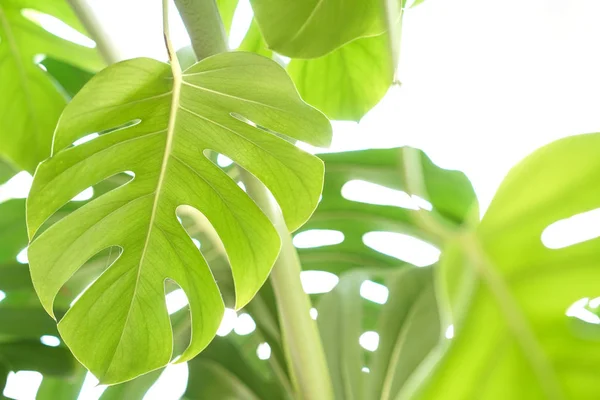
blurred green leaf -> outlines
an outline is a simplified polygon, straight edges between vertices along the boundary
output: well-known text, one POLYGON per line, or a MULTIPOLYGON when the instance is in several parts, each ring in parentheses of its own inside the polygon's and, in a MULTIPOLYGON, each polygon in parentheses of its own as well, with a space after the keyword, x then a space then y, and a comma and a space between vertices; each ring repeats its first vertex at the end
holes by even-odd
POLYGON ((0 185, 4 183, 14 176, 17 172, 9 164, 5 162, 0 159, 0 185))
POLYGON ((54 156, 39 165, 28 201, 28 225, 32 242, 28 250, 33 283, 45 309, 51 314, 55 294, 84 262, 103 249, 118 245, 124 249, 119 258, 96 280, 59 323, 59 332, 73 352, 103 383, 119 383, 167 364, 171 358, 172 338, 163 296, 165 279, 172 279, 187 293, 193 317, 193 338, 180 360, 185 361, 199 353, 213 338, 222 316, 223 306, 219 290, 204 260, 175 216, 178 205, 189 205, 201 211, 218 232, 231 261, 238 308, 248 303, 264 282, 279 252, 279 237, 269 220, 237 184, 202 154, 209 149, 226 155, 265 183, 279 203, 290 231, 304 224, 316 206, 322 187, 323 162, 275 135, 252 124, 318 145, 328 145, 332 130, 326 117, 302 102, 282 68, 270 60, 248 53, 226 53, 205 59, 186 70, 182 77, 173 77, 169 65, 148 59, 135 59, 113 65, 92 78, 65 110, 54 138, 54 156), (128 169, 136 174, 131 182, 95 200, 35 236, 45 220, 83 189, 128 169), (102 132, 98 138, 71 148, 73 142, 91 132, 102 132), (197 265, 192 274, 186 266, 197 265))
POLYGON ((389 289, 388 301, 382 307, 377 327, 380 337, 379 346, 369 365, 370 371, 366 386, 366 393, 364 398, 375 399, 395 399, 405 382, 438 343, 440 338, 440 325, 433 280, 433 267, 407 269, 389 275, 385 282, 389 289))
POLYGON ((50 58, 45 58, 40 64, 44 66, 49 74, 51 75, 70 98, 76 95, 83 86, 91 79, 94 74, 90 72, 56 59, 50 58))
POLYGON ((95 70, 103 65, 96 51, 63 39, 48 32, 25 16, 35 17, 39 12, 56 18, 82 33, 83 29, 67 2, 63 0, 46 1, 42 0, 13 0, 8 2, 4 1, 0 5, 0 78, 3 86, 0 95, 0 156, 7 158, 13 165, 33 173, 38 162, 49 156, 52 137, 58 118, 66 103, 65 98, 36 62, 37 58, 40 54, 75 65, 84 69, 95 70))
POLYGON ((313 58, 320 57, 353 40, 361 37, 379 35, 385 31, 385 24, 382 17, 383 9, 381 0, 315 0, 291 2, 283 0, 250 0, 259 26, 270 49, 289 57, 300 58, 313 58))
MULTIPOLYGON (((388 268, 401 266, 402 262, 395 258, 377 252, 363 243, 363 236, 370 231, 386 231, 407 234, 436 245, 440 245, 433 236, 418 226, 414 218, 413 210, 391 205, 370 204, 346 199, 342 195, 342 188, 348 181, 359 180, 402 191, 406 190, 403 168, 403 148, 398 148, 354 151, 319 155, 326 164, 325 183, 321 202, 310 220, 297 233, 315 229, 337 230, 344 234, 344 241, 335 245, 298 249, 303 269, 308 270, 322 270, 338 274, 359 267, 388 268)), ((463 173, 439 168, 421 151, 426 186, 429 194, 428 200, 433 206, 433 214, 438 214, 457 225, 463 224, 471 207, 477 207, 477 201, 471 184, 463 173)))
POLYGON ((382 274, 369 269, 358 269, 341 276, 340 281, 334 290, 322 296, 318 306, 318 322, 333 383, 336 399, 382 399, 386 400, 394 398, 406 380, 435 346, 438 342, 440 332, 436 301, 433 289, 432 268, 412 268, 384 273, 385 281, 389 288, 389 299, 377 312, 378 323, 376 331, 379 335, 379 346, 372 357, 366 357, 365 352, 359 344, 359 339, 366 330, 363 321, 363 313, 368 302, 360 296, 360 285, 367 279, 372 279, 382 274))
POLYGON ((15 263, 16 255, 28 244, 25 217, 25 199, 13 199, 0 204, 0 265, 7 263, 15 263))
MULTIPOLYGON (((597 325, 564 314, 579 299, 594 298, 599 295, 600 261, 599 238, 560 248, 547 248, 542 242, 542 232, 553 223, 600 207, 600 188, 596 183, 600 176, 600 161, 596 155, 600 147, 600 133, 565 138, 539 149, 513 168, 502 183, 482 221, 469 232, 456 237, 444 258, 439 272, 444 289, 440 294, 447 306, 446 319, 454 324, 454 337, 443 350, 438 363, 431 363, 419 374, 425 381, 417 386, 416 393, 411 399, 591 399, 600 397, 595 366, 600 358, 600 332, 597 325)), ((564 235, 572 235, 565 227, 564 235)))
POLYGON ((354 271, 342 276, 337 286, 330 292, 322 296, 318 304, 318 324, 332 381, 334 392, 336 399, 361 399, 365 377, 361 370, 365 364, 363 360, 363 350, 359 344, 359 339, 362 333, 362 305, 363 299, 359 296, 360 287, 363 281, 369 278, 368 274, 362 271, 354 271))
POLYGON ((231 335, 223 338, 216 337, 202 354, 188 363, 190 377, 184 398, 189 400, 204 399, 258 399, 256 400, 282 399, 283 395, 277 387, 260 375, 255 370, 242 355, 242 350, 233 341, 231 335))
POLYGON ((384 34, 378 36, 358 39, 346 44, 326 55, 315 59, 293 59, 288 66, 288 71, 295 83, 303 99, 323 112, 331 119, 358 121, 383 98, 392 84, 394 77, 394 71, 392 62, 388 35, 384 34))

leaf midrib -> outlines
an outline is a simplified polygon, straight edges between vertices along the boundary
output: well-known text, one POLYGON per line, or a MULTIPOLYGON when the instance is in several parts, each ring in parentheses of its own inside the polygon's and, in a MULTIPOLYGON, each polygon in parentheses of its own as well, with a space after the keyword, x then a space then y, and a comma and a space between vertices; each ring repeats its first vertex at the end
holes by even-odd
POLYGON ((171 65, 173 77, 173 85, 170 114, 168 124, 162 163, 157 182, 148 229, 138 265, 136 278, 133 292, 125 321, 110 362, 106 370, 106 374, 110 370, 117 350, 121 344, 131 313, 139 285, 142 267, 147 251, 155 221, 162 192, 165 177, 171 155, 177 115, 177 111, 180 106, 180 97, 182 78, 182 72, 180 68, 179 63, 175 61, 171 65))

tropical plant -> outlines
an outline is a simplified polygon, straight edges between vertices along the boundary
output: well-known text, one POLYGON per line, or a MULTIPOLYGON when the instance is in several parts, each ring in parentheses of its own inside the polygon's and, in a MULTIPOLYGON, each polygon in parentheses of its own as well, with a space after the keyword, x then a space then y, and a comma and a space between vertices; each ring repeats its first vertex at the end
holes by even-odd
POLYGON ((399 0, 314 0, 308 1, 250 0, 255 16, 238 50, 230 51, 226 43, 238 0, 174 0, 193 46, 176 51, 170 38, 168 0, 161 2, 168 63, 146 58, 122 60, 84 0, 6 0, 0 4, 0 190, 19 171, 36 172, 27 199, 0 198, 0 389, 15 371, 34 370, 44 375, 37 399, 75 399, 91 373, 106 387, 100 399, 142 399, 172 363, 187 363, 189 374, 184 399, 599 399, 596 368, 600 360, 598 239, 587 237, 564 244, 547 244, 548 233, 600 207, 600 190, 594 185, 600 170, 595 154, 600 145, 600 134, 579 135, 557 141, 533 153, 509 172, 482 219, 474 189, 464 173, 440 168, 421 151, 411 147, 310 154, 305 144, 327 148, 333 135, 330 120, 360 120, 395 84, 404 11, 423 2, 399 0), (401 245, 428 246, 437 256, 423 263, 382 253, 375 243, 383 232, 401 245), (44 29, 43 18, 50 18, 94 39, 94 47, 69 42, 44 29), (334 278, 334 287, 312 292, 303 286, 302 277, 334 278), (229 334, 225 322, 235 313, 252 328, 229 334), (369 199, 349 193, 353 186, 363 193, 394 193, 396 200, 369 199), (332 242, 302 245, 302 239, 333 234, 332 242), (174 308, 167 299, 184 296, 185 303, 174 308), (379 346, 358 345, 371 334, 379 346), (366 295, 368 286, 378 289, 377 297, 366 295))

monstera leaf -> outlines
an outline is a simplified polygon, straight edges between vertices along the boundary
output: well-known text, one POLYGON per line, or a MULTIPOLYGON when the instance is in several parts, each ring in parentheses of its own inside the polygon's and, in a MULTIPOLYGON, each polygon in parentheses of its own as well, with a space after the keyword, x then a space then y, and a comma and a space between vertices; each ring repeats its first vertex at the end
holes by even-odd
POLYGON ((327 118, 301 101, 283 69, 268 59, 248 53, 229 53, 210 57, 181 72, 172 73, 168 65, 148 59, 136 59, 111 66, 94 77, 70 103, 57 126, 52 157, 38 167, 28 202, 29 256, 33 283, 45 309, 52 315, 52 304, 57 292, 88 258, 114 245, 121 249, 119 258, 85 292, 59 323, 59 332, 78 359, 104 383, 117 383, 166 365, 171 358, 172 336, 163 293, 165 279, 173 280, 187 293, 192 317, 192 340, 179 360, 184 362, 199 353, 213 337, 223 314, 222 298, 205 261, 179 222, 175 210, 183 204, 201 211, 217 232, 228 255, 235 284, 236 308, 245 306, 263 284, 279 252, 280 240, 270 221, 238 185, 204 155, 207 150, 225 154, 264 183, 278 202, 289 230, 295 230, 309 218, 317 204, 323 181, 323 163, 317 158, 303 152, 279 135, 323 146, 330 142, 331 129, 327 118), (94 200, 35 236, 42 224, 67 201, 87 187, 126 170, 135 175, 132 181, 94 200), (93 132, 101 132, 98 138, 74 147, 72 142, 93 132))
MULTIPOLYGON (((559 221, 553 228, 568 239, 594 237, 580 224, 577 232, 570 229, 565 219, 600 208, 600 189, 596 183, 600 176, 600 162, 596 155, 600 147, 600 133, 565 138, 536 151, 515 167, 502 183, 481 223, 470 232, 457 236, 451 249, 442 262, 440 276, 446 287, 442 297, 450 308, 447 317, 454 325, 455 335, 433 368, 425 368, 420 375, 426 381, 412 394, 408 390, 403 398, 428 399, 591 399, 600 397, 595 366, 600 362, 600 332, 598 325, 578 319, 574 315, 599 313, 589 301, 600 294, 600 250, 598 238, 571 245, 564 243, 542 242, 548 227, 559 221), (579 303, 579 314, 569 309, 579 303)), ((592 214, 584 214, 568 222, 592 222, 592 214)))
POLYGON ((53 132, 58 118, 66 103, 66 99, 50 77, 36 62, 39 57, 47 56, 90 70, 96 70, 103 64, 94 49, 85 47, 60 38, 46 31, 32 20, 41 13, 47 18, 54 17, 82 33, 84 31, 65 0, 48 1, 42 0, 11 0, 0 3, 0 80, 2 87, 0 94, 0 156, 5 157, 20 169, 25 169, 33 173, 38 162, 49 156, 53 132))
POLYGON ((389 298, 377 313, 377 321, 375 328, 379 335, 379 347, 369 360, 359 344, 360 335, 366 330, 363 323, 363 313, 366 301, 360 295, 360 285, 367 279, 372 279, 377 273, 367 269, 357 270, 344 274, 333 291, 322 296, 318 306, 318 324, 323 340, 333 384, 336 399, 393 399, 407 379, 438 342, 440 333, 438 312, 433 288, 432 268, 410 268, 385 274, 385 281, 389 289, 389 298))
MULTIPOLYGON (((344 241, 336 245, 298 249, 303 269, 308 270, 322 270, 339 274, 354 268, 367 267, 382 268, 397 267, 403 264, 397 259, 378 252, 363 244, 363 237, 366 233, 374 231, 387 231, 411 235, 434 244, 438 244, 435 237, 419 227, 413 216, 414 210, 391 205, 362 203, 345 198, 342 194, 342 188, 350 181, 364 181, 397 190, 406 190, 403 166, 403 147, 402 148, 376 149, 326 154, 320 155, 326 166, 325 182, 322 199, 314 215, 297 233, 315 229, 336 230, 344 234, 344 241)), ((476 206, 476 198, 471 184, 462 172, 446 170, 438 167, 420 151, 425 180, 429 196, 426 200, 431 203, 434 212, 457 225, 462 224, 471 208, 476 206)))
POLYGON ((383 33, 385 29, 385 24, 383 20, 383 9, 381 0, 316 0, 292 2, 277 0, 251 0, 253 11, 269 48, 288 57, 301 58, 313 58, 322 56, 359 37, 372 36, 383 33))

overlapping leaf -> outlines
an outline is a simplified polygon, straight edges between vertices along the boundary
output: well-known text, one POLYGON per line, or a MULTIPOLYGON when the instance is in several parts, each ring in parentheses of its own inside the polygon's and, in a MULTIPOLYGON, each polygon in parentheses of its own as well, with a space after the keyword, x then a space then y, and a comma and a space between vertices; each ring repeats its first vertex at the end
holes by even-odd
POLYGON ((98 69, 102 63, 95 50, 62 39, 48 32, 28 18, 43 13, 45 18, 56 18, 83 33, 83 29, 65 0, 48 1, 42 0, 8 0, 0 3, 0 80, 2 87, 0 94, 0 156, 7 158, 15 166, 33 172, 39 161, 49 156, 53 132, 58 118, 66 103, 66 98, 47 73, 37 65, 37 58, 47 56, 90 70, 98 69))
POLYGON ((268 46, 275 51, 288 57, 301 58, 313 58, 322 56, 357 38, 377 35, 385 31, 382 4, 381 0, 353 0, 349 1, 333 0, 315 0, 292 2, 277 0, 250 0, 257 20, 268 46))
POLYGON ((366 38, 359 38, 322 57, 314 59, 293 59, 288 66, 288 71, 304 100, 324 112, 329 118, 337 120, 349 120, 358 121, 383 98, 392 84, 394 76, 394 71, 388 35, 384 34, 378 36, 366 38))
POLYGON ((205 261, 175 217, 178 206, 189 205, 201 211, 215 228, 227 251, 235 284, 237 308, 246 304, 263 284, 279 251, 279 239, 273 226, 253 201, 221 170, 203 154, 209 149, 226 155, 261 180, 278 201, 289 230, 295 230, 307 220, 315 208, 322 189, 323 163, 281 138, 279 134, 321 146, 329 143, 331 133, 328 121, 322 114, 303 103, 281 67, 265 58, 247 53, 228 53, 208 58, 186 70, 182 76, 173 76, 168 65, 147 59, 136 59, 111 66, 94 77, 67 107, 55 134, 53 156, 38 167, 28 204, 28 223, 31 241, 29 253, 33 283, 44 306, 50 314, 54 297, 72 274, 91 256, 114 245, 122 248, 119 258, 89 288, 59 323, 59 332, 76 356, 104 383, 117 383, 165 365, 171 357, 172 337, 163 294, 165 279, 174 280, 188 295, 192 318, 192 341, 179 360, 189 360, 210 342, 219 324, 224 307, 219 292, 205 261), (87 187, 123 171, 131 171, 136 177, 129 183, 91 202, 35 237, 42 223, 67 201, 87 187), (100 131, 100 137, 78 146, 70 146, 76 139, 100 131))
MULTIPOLYGON (((564 315, 573 304, 583 299, 583 305, 600 294, 600 263, 599 238, 564 247, 547 248, 542 241, 542 233, 553 223, 600 207, 600 189, 596 183, 600 177, 600 163, 596 155, 600 147, 600 134, 589 134, 562 139, 535 152, 515 167, 504 180, 482 221, 470 234, 457 237, 452 250, 442 264, 442 277, 446 285, 445 297, 450 308, 455 335, 440 360, 433 368, 422 371, 425 381, 410 399, 591 399, 600 397, 595 366, 600 362, 600 332, 597 325, 564 315)), ((564 235, 574 234, 565 230, 564 235)))

